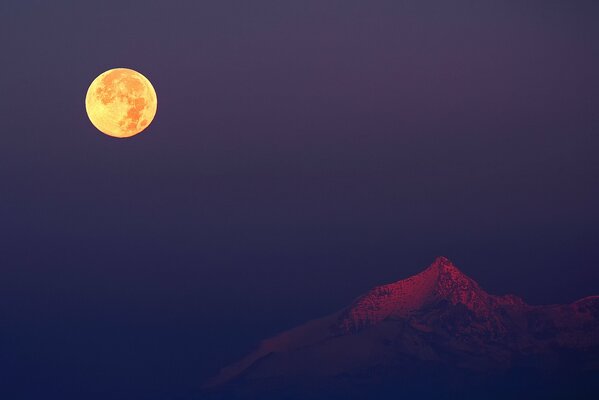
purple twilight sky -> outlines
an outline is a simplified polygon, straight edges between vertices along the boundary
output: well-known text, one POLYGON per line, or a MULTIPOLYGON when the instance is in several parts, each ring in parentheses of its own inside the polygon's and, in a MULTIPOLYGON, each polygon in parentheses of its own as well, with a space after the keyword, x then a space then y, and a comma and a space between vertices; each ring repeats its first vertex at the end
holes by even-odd
POLYGON ((599 3, 595 1, 328 1, 50 1, 10 0, 0 3, 0 179, 2 186, 0 201, 0 349, 5 358, 6 398, 106 399, 106 393, 145 399, 185 398, 220 367, 245 353, 260 339, 342 307, 370 287, 405 277, 426 267, 437 255, 445 255, 491 293, 516 293, 532 303, 568 302, 599 291, 599 3), (139 70, 151 80, 158 94, 158 114, 147 132, 128 140, 115 140, 97 132, 85 115, 84 98, 89 84, 100 73, 116 66, 139 70))

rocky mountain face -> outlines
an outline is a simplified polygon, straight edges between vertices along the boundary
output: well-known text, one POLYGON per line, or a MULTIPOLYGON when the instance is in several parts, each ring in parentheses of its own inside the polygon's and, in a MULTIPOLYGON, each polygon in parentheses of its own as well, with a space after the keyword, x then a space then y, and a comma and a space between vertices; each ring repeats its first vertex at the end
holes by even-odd
POLYGON ((490 392, 512 398, 529 390, 549 398, 547 394, 594 398, 599 392, 599 296, 588 297, 567 305, 532 306, 515 296, 495 296, 487 293, 474 281, 462 273, 447 258, 439 257, 427 269, 412 277, 375 288, 357 299, 349 307, 334 314, 308 323, 262 342, 256 350, 237 363, 225 368, 209 385, 208 394, 222 398, 271 398, 328 398, 386 398, 390 395, 417 395, 421 398, 445 398, 449 392, 465 397, 482 395, 492 399, 490 392))

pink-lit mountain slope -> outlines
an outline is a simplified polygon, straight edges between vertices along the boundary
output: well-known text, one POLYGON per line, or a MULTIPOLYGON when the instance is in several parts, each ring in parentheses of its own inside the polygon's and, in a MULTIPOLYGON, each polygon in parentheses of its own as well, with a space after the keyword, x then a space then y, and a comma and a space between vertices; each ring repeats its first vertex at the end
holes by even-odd
POLYGON ((317 379, 368 374, 371 380, 378 373, 387 375, 395 371, 404 371, 414 366, 426 366, 474 371, 506 371, 525 360, 536 360, 540 369, 558 367, 565 352, 585 355, 577 361, 577 368, 594 371, 599 368, 599 296, 588 297, 568 305, 532 306, 515 296, 496 296, 488 294, 474 281, 462 273, 447 258, 439 257, 424 271, 409 278, 375 288, 357 299, 347 308, 327 317, 315 320, 262 342, 256 350, 238 362, 223 369, 210 385, 215 385, 242 380, 246 382, 282 379, 317 379))

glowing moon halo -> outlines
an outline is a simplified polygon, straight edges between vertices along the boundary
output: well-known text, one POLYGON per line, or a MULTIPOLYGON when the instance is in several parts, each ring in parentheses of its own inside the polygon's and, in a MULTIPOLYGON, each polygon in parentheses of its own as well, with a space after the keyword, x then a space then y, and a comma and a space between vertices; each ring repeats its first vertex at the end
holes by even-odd
POLYGON ((106 135, 118 138, 125 138, 133 136, 143 131, 151 123, 155 116, 157 108, 157 98, 155 90, 149 80, 139 72, 125 68, 118 68, 108 70, 97 77, 91 84, 87 92, 85 101, 87 115, 94 126, 106 135))

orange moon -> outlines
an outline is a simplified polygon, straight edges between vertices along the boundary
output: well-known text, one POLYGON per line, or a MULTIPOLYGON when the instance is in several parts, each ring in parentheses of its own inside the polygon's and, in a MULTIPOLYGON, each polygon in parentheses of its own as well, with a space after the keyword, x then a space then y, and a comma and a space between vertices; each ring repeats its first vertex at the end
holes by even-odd
POLYGON ((148 127, 154 118, 157 110, 157 98, 155 90, 149 80, 139 72, 125 68, 115 68, 107 71, 98 76, 91 84, 87 92, 85 101, 87 115, 94 126, 106 135, 118 138, 127 138, 138 134, 148 127))

